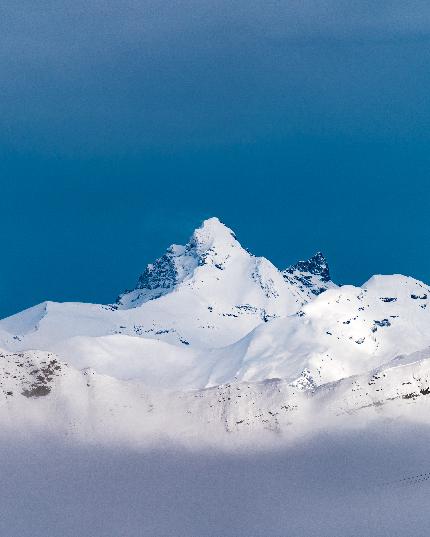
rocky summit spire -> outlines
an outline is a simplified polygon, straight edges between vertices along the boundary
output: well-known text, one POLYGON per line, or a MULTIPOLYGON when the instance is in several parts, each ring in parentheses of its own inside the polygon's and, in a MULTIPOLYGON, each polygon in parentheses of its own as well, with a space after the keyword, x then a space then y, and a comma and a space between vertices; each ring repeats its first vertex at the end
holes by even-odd
POLYGON ((305 261, 300 261, 285 270, 285 272, 292 274, 296 272, 301 272, 306 273, 320 277, 321 281, 326 282, 331 280, 328 263, 325 257, 321 252, 317 252, 317 253, 305 261))
POLYGON ((331 280, 329 268, 326 258, 321 252, 318 252, 306 261, 300 261, 286 269, 283 272, 284 279, 289 282, 297 285, 307 294, 311 296, 320 294, 329 288, 335 286, 331 280))

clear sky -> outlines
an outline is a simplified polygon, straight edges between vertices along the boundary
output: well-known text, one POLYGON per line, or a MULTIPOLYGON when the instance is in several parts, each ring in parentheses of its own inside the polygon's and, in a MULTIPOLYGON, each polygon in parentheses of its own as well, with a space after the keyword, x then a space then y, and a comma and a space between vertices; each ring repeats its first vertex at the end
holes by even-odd
POLYGON ((216 215, 234 230, 242 244, 258 255, 264 255, 282 268, 321 249, 328 258, 335 282, 361 284, 373 273, 404 273, 430 282, 429 218, 430 194, 430 5, 427 1, 307 0, 161 0, 101 0, 65 2, 61 0, 4 1, 0 9, 0 214, 1 218, 0 317, 47 299, 110 302, 122 290, 133 285, 140 272, 172 242, 184 242, 203 218, 216 215))

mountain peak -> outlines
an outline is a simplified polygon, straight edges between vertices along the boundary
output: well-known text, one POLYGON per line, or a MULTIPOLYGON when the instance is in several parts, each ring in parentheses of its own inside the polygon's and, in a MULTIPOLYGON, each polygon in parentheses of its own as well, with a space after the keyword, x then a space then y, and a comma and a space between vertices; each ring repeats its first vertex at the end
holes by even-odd
POLYGON ((159 258, 153 263, 149 264, 139 278, 134 290, 126 292, 116 299, 119 305, 125 307, 134 307, 144 302, 158 298, 174 290, 176 286, 192 276, 197 267, 205 265, 212 265, 217 269, 223 269, 234 252, 247 255, 236 239, 232 230, 225 225, 217 217, 213 217, 203 221, 201 225, 194 231, 186 245, 171 245, 163 256, 159 258))
POLYGON ((326 257, 319 251, 306 261, 300 261, 284 270, 283 273, 283 278, 291 283, 296 283, 308 296, 310 298, 314 295, 318 295, 331 287, 336 287, 331 280, 329 268, 326 257))
POLYGON ((244 249, 236 239, 234 232, 216 217, 205 219, 192 234, 186 245, 171 245, 163 256, 147 266, 145 270, 140 276, 134 290, 124 292, 116 301, 120 308, 133 308, 177 290, 183 284, 190 286, 206 287, 206 292, 216 282, 223 282, 223 291, 231 295, 232 289, 239 292, 237 300, 242 300, 240 293, 243 278, 247 279, 250 275, 254 283, 258 282, 266 297, 269 292, 279 297, 284 281, 289 289, 294 289, 293 296, 299 292, 301 302, 305 303, 334 285, 331 281, 327 261, 322 253, 318 252, 306 261, 301 261, 280 273, 270 262, 253 256, 244 249), (278 290, 273 291, 274 281, 278 281, 278 290))
POLYGON ((331 280, 329 268, 327 261, 323 253, 319 251, 311 257, 305 261, 299 261, 295 264, 286 269, 285 272, 292 274, 296 272, 307 273, 312 275, 317 276, 324 282, 328 282, 331 280))
POLYGON ((225 225, 216 217, 212 217, 203 221, 200 227, 195 230, 192 235, 189 242, 189 246, 197 249, 198 254, 213 248, 217 248, 225 246, 238 245, 233 231, 225 225))
POLYGON ((230 234, 233 233, 225 224, 221 222, 219 218, 214 216, 204 220, 201 224, 198 229, 203 229, 209 231, 207 232, 222 233, 228 231, 230 234))

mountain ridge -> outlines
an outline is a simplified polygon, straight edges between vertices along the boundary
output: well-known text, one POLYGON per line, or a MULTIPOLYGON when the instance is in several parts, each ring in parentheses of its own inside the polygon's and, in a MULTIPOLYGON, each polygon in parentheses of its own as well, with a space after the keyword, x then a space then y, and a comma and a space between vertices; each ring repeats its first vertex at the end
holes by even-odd
POLYGON ((256 257, 241 247, 233 232, 215 217, 204 222, 201 227, 194 231, 186 245, 172 245, 163 256, 148 266, 138 279, 135 289, 122 294, 114 305, 102 305, 79 303, 43 303, 0 321, 0 328, 11 333, 2 346, 15 349, 41 348, 48 351, 50 339, 58 340, 82 335, 103 336, 120 333, 127 335, 160 339, 174 344, 198 346, 206 348, 221 347, 235 342, 259 324, 277 318, 295 313, 321 289, 335 286, 332 282, 323 281, 314 273, 310 282, 307 274, 295 272, 287 277, 268 260, 262 257, 256 257), (300 281, 301 275, 306 284, 300 281))
MULTIPOLYGON (((302 285, 297 287, 305 296, 310 292, 317 294, 328 287, 330 280, 328 265, 323 255, 319 252, 306 261, 302 261, 280 272, 270 261, 263 257, 255 257, 241 246, 232 230, 220 222, 219 218, 213 217, 204 221, 201 226, 194 231, 186 245, 172 244, 167 250, 165 254, 149 265, 140 276, 134 289, 123 293, 117 298, 116 304, 121 308, 136 307, 147 301, 156 299, 175 290, 180 284, 191 283, 193 276, 196 281, 203 271, 198 269, 205 267, 213 267, 220 271, 225 270, 226 266, 234 260, 249 258, 254 260, 255 264, 253 276, 269 292, 268 285, 263 282, 263 272, 281 273, 288 285, 296 286, 298 281, 302 285), (291 277, 286 276, 287 272, 291 277)), ((276 289, 272 294, 279 293, 276 289)), ((273 281, 274 277, 267 276, 273 281)))
MULTIPOLYGON (((351 285, 338 286, 332 282, 327 261, 321 251, 281 271, 264 257, 255 257, 241 246, 234 233, 214 217, 197 228, 185 245, 173 245, 139 276, 135 289, 121 294, 116 304, 57 303, 48 301, 0 321, 0 348, 16 362, 13 368, 21 367, 26 371, 23 388, 5 388, 6 402, 11 400, 7 392, 37 394, 27 399, 36 401, 51 397, 50 381, 56 382, 56 365, 63 371, 75 371, 73 378, 83 381, 89 374, 104 378, 100 385, 119 386, 123 398, 130 388, 131 405, 137 408, 136 382, 148 394, 164 393, 166 409, 170 397, 193 401, 194 396, 225 412, 225 392, 238 394, 249 382, 254 388, 245 390, 249 405, 264 405, 260 408, 264 416, 271 406, 273 388, 281 391, 276 393, 293 394, 305 403, 310 395, 334 391, 340 394, 342 386, 350 385, 343 379, 366 378, 385 365, 395 363, 398 355, 409 356, 430 347, 430 288, 422 282, 403 275, 375 275, 359 288, 351 285), (52 367, 43 365, 47 352, 56 362, 52 367), (30 353, 34 357, 19 366, 16 363, 30 353), (215 394, 209 401, 205 394, 215 394), (34 377, 32 371, 43 371, 34 377)), ((206 410, 200 405, 190 412, 201 413, 199 420, 206 419, 206 410)), ((236 422, 242 423, 240 398, 232 397, 239 410, 236 422)), ((354 399, 353 391, 348 391, 346 405, 349 407, 354 399)), ((389 388, 403 393, 403 385, 389 388)), ((277 421, 267 416, 268 424, 277 421)), ((427 385, 418 388, 427 391, 427 385)))

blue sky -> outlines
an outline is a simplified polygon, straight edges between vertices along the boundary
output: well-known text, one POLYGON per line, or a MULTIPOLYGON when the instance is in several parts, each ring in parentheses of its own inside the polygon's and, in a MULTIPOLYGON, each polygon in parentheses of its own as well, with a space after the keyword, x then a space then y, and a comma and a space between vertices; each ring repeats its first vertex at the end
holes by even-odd
POLYGON ((0 199, 2 258, 0 266, 0 317, 46 299, 110 302, 122 289, 132 286, 142 269, 172 242, 183 242, 203 218, 216 215, 235 230, 240 241, 257 255, 264 255, 282 268, 321 249, 328 257, 334 279, 340 283, 362 284, 372 273, 404 273, 430 282, 429 226, 430 192, 430 4, 422 1, 242 1, 197 1, 165 2, 138 0, 82 2, 25 1, 17 3, 6 0, 1 6, 0 39, 0 115, 0 199))

